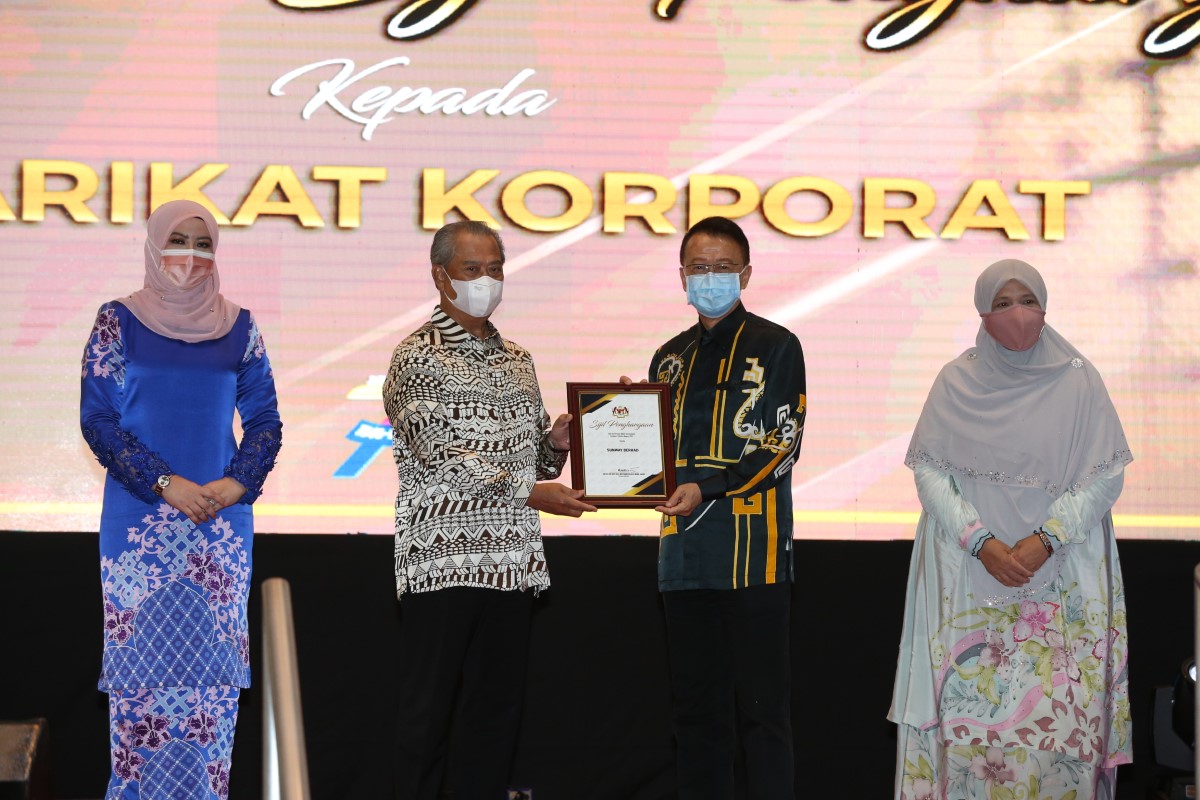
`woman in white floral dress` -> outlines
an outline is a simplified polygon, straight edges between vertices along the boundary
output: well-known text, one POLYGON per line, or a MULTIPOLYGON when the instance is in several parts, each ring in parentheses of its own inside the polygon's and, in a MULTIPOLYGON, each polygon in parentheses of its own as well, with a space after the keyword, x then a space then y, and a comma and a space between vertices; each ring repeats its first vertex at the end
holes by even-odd
POLYGON ((1097 370, 1068 342, 1044 322, 1047 290, 1039 273, 1026 263, 1009 259, 992 265, 978 278, 974 300, 982 320, 975 346, 945 366, 932 387, 907 454, 923 509, 914 544, 894 694, 889 718, 899 726, 895 798, 906 800, 1085 800, 1114 797, 1116 766, 1131 761, 1126 619, 1123 591, 1110 510, 1122 490, 1124 466, 1133 460, 1118 417, 1097 370))

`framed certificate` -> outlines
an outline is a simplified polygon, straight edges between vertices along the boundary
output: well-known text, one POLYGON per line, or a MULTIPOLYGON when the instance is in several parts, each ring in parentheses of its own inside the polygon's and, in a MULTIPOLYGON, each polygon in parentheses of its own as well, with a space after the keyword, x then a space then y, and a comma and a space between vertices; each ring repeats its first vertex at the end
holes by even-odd
POLYGON ((660 383, 567 383, 568 410, 571 415, 572 457, 572 480, 574 489, 584 489, 583 500, 598 507, 654 507, 663 504, 675 490, 674 449, 668 384, 660 383))

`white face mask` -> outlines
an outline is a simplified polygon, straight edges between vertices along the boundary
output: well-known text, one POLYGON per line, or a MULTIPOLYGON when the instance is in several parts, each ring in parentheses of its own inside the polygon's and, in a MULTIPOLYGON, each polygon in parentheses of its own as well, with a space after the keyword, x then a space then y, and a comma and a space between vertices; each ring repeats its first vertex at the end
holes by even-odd
POLYGON ((485 275, 470 281, 462 281, 449 278, 448 272, 444 270, 457 296, 451 299, 452 304, 460 310, 473 317, 482 318, 489 317, 502 300, 503 282, 485 275))
POLYGON ((161 255, 161 271, 180 289, 191 289, 199 285, 213 274, 215 267, 215 257, 213 253, 191 249, 164 249, 161 255))

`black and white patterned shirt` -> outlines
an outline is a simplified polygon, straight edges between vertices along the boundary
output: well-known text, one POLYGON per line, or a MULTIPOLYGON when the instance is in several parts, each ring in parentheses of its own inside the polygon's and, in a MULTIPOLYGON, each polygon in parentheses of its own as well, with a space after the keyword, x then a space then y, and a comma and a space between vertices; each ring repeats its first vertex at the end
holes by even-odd
POLYGON ((538 591, 549 586, 537 511, 525 505, 535 482, 559 476, 567 455, 551 448, 548 433, 550 422, 542 401, 532 359, 523 347, 503 339, 489 322, 487 338, 474 337, 437 307, 430 321, 396 347, 383 389, 385 409, 393 427, 393 450, 399 473, 399 490, 396 503, 395 567, 398 595, 459 586, 538 591))

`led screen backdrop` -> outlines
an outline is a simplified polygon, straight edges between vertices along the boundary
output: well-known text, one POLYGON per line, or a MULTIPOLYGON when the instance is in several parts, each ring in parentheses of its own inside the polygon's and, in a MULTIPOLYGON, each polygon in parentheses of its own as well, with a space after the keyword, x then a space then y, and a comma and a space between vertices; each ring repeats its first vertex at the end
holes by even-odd
MULTIPOLYGON (((0 427, 0 528, 29 530, 95 530, 103 475, 79 436, 77 417, 80 354, 99 304, 141 287, 144 220, 152 207, 178 196, 205 201, 224 224, 219 259, 225 294, 256 313, 273 363, 285 426, 282 459, 257 507, 260 532, 389 532, 396 478, 379 390, 394 344, 428 318, 435 300, 427 261, 432 230, 465 215, 499 225, 509 251, 505 300, 493 318, 503 333, 533 351, 550 413, 566 411, 565 383, 643 376, 654 348, 695 320, 679 285, 677 249, 688 222, 715 212, 738 218, 752 241, 753 278, 744 298, 748 308, 796 331, 808 361, 808 426, 794 475, 798 537, 894 538, 911 535, 918 505, 903 451, 937 369, 973 342, 978 323, 971 300, 975 275, 996 258, 1019 257, 1041 268, 1050 289, 1048 320, 1098 364, 1122 416, 1136 457, 1117 508, 1122 536, 1195 537, 1200 523, 1197 446, 1200 442, 1200 277, 1200 72, 1193 52, 1199 7, 1161 0, 1132 4, 730 0, 629 0, 432 2, 305 0, 7 0, 0 9, 0 283, 3 421, 0 427)), ((655 533, 652 511, 610 511, 579 521, 545 519, 550 534, 655 533)))

